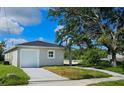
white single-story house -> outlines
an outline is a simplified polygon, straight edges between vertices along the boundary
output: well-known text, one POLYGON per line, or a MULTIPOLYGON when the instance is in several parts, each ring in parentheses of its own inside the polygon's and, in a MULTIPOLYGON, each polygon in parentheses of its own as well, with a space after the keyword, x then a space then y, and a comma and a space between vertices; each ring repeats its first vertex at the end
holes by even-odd
POLYGON ((32 41, 34 42, 29 42, 16 45, 10 49, 6 51, 5 52, 5 61, 9 61, 10 63, 11 64, 18 67, 30 67, 28 68, 38 67, 50 65, 63 65, 64 59, 64 48, 59 46, 55 44, 45 42, 41 41, 32 41))

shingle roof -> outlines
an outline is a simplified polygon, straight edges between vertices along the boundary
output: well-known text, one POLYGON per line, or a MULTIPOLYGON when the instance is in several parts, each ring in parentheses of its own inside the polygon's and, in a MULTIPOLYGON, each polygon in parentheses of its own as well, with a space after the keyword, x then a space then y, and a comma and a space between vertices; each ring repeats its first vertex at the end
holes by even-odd
POLYGON ((5 54, 13 50, 13 49, 17 49, 15 48, 20 47, 18 45, 29 46, 37 46, 41 47, 39 46, 43 47, 41 46, 46 47, 61 47, 59 45, 51 43, 40 41, 33 41, 31 42, 30 42, 19 44, 11 48, 5 51, 4 50, 4 54, 5 54))
POLYGON ((38 46, 51 47, 61 47, 59 45, 55 44, 42 41, 33 41, 31 42, 30 42, 19 44, 18 45, 31 46, 38 46))

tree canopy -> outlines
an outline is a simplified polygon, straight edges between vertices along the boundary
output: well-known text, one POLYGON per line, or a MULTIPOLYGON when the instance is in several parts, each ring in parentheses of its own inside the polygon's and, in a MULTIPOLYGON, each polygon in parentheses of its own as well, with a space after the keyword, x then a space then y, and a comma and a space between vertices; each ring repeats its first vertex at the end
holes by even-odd
POLYGON ((6 45, 5 42, 6 41, 1 41, 0 46, 0 61, 3 61, 4 59, 3 53, 6 45))
POLYGON ((73 8, 51 8, 50 7, 48 16, 54 21, 58 21, 58 25, 62 25, 63 27, 63 28, 56 32, 56 43, 57 41, 60 45, 68 41, 69 38, 68 46, 76 45, 80 47, 80 49, 81 49, 85 47, 91 48, 95 46, 96 45, 101 45, 105 46, 108 50, 109 54, 113 55, 112 56, 112 65, 115 66, 116 66, 116 53, 122 53, 124 48, 124 40, 121 38, 119 37, 124 37, 124 8, 113 8, 115 7, 101 8, 97 7, 91 8, 82 8, 84 7, 75 8, 71 7, 73 8))

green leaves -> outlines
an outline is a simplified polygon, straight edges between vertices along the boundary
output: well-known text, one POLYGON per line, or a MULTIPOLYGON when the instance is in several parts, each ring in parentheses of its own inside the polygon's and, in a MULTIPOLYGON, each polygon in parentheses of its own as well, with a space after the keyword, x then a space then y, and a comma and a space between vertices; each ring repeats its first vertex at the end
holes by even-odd
POLYGON ((6 45, 6 41, 1 41, 0 46, 0 61, 3 61, 4 59, 3 53, 6 45))
POLYGON ((116 51, 122 49, 123 41, 118 38, 120 36, 118 35, 124 34, 124 29, 123 31, 124 25, 124 17, 123 19, 124 13, 124 8, 111 8, 113 7, 107 8, 85 8, 81 7, 77 8, 72 7, 70 8, 66 8, 62 7, 64 8, 51 8, 48 15, 50 19, 53 19, 54 21, 58 21, 58 25, 62 24, 64 28, 56 32, 56 42, 57 42, 61 45, 65 44, 71 46, 76 45, 80 47, 92 47, 94 44, 94 46, 96 45, 92 42, 98 41, 96 43, 107 47, 109 49, 107 50, 116 51), (68 38, 71 41, 69 42, 68 43, 68 38))
POLYGON ((90 18, 90 11, 91 11, 90 8, 56 8, 58 9, 53 8, 49 10, 49 15, 48 13, 49 18, 59 22, 59 25, 63 25, 65 27, 57 32, 56 33, 56 43, 57 41, 60 45, 68 41, 69 38, 70 42, 68 42, 68 45, 72 45, 71 46, 75 45, 82 46, 84 44, 85 44, 89 43, 87 39, 90 37, 85 38, 81 38, 86 36, 84 35, 83 37, 84 32, 85 33, 84 29, 85 21, 90 19, 87 18, 90 18), (89 15, 87 15, 88 13, 89 15), (85 42, 87 43, 84 43, 85 42))

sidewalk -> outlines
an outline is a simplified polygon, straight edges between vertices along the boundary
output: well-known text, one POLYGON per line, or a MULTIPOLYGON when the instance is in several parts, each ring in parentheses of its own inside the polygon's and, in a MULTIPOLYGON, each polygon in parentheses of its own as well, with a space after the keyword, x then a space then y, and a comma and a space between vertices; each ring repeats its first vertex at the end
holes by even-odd
POLYGON ((77 67, 73 66, 71 67, 86 69, 98 71, 110 74, 111 76, 112 74, 112 77, 104 78, 99 78, 89 79, 75 80, 67 80, 59 81, 61 80, 55 81, 49 81, 35 82, 29 82, 29 84, 27 85, 32 86, 86 86, 90 84, 97 83, 105 81, 112 81, 124 79, 124 75, 114 72, 105 70, 98 69, 94 68, 84 67, 77 67))

